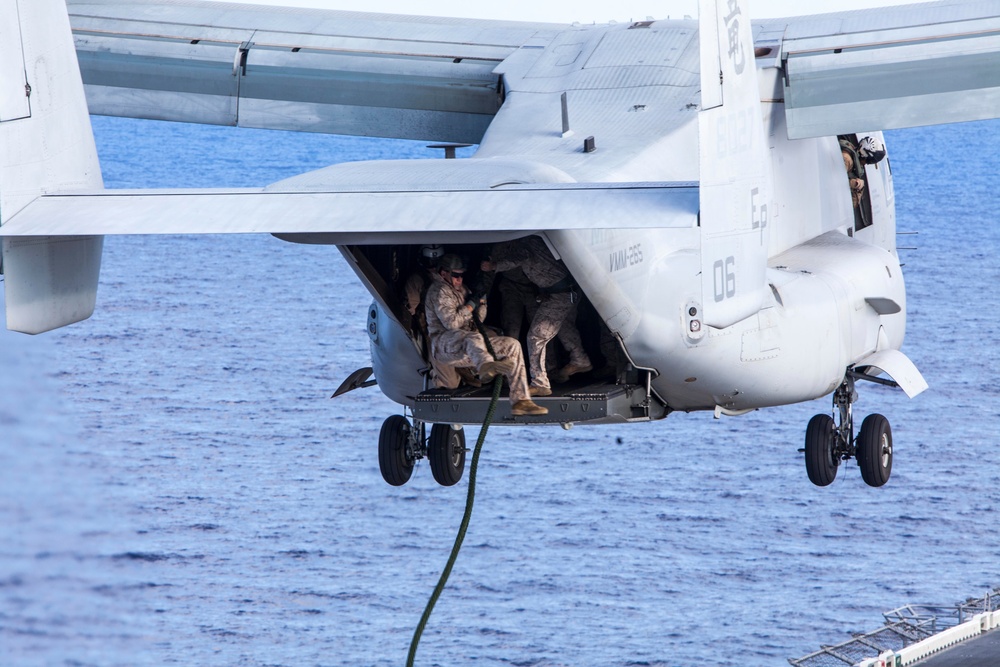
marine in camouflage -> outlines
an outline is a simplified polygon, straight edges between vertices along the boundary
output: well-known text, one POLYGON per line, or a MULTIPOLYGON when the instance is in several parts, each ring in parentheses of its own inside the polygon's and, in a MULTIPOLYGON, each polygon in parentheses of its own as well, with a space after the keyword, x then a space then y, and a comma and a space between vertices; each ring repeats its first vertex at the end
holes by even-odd
MULTIPOLYGON (((478 370, 494 359, 487 348, 483 337, 475 327, 472 311, 465 305, 470 291, 463 286, 455 287, 438 272, 426 294, 425 311, 432 358, 439 364, 452 368, 470 366, 478 370)), ((510 388, 510 399, 512 403, 530 399, 523 356, 520 343, 515 339, 490 333, 490 342, 498 359, 508 359, 513 361, 513 369, 506 375, 510 388)), ((457 374, 453 377, 435 377, 436 385, 443 388, 456 388, 459 384, 457 374)), ((481 322, 486 316, 486 304, 479 304, 477 314, 481 322)))

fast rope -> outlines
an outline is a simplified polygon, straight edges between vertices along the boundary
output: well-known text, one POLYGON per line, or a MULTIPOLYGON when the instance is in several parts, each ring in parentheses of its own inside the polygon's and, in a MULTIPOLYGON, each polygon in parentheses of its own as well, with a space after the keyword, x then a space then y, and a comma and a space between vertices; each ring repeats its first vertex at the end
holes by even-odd
MULTIPOLYGON (((476 477, 479 457, 489 427, 492 422, 503 384, 503 375, 497 375, 494 380, 492 398, 475 446, 470 466, 468 490, 464 515, 449 558, 436 586, 425 608, 410 645, 406 666, 413 667, 419 642, 434 607, 445 587, 462 545, 470 522, 474 503, 476 477)), ((486 344, 487 349, 495 360, 496 355, 485 332, 474 311, 474 321, 486 344)))

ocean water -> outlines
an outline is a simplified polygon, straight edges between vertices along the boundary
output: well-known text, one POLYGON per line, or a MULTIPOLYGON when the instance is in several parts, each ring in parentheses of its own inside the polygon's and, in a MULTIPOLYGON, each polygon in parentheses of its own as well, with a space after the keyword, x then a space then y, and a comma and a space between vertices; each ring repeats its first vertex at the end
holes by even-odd
MULTIPOLYGON (((364 324, 369 298, 334 248, 295 246, 266 236, 107 238, 97 313, 84 323, 37 337, 0 332, 0 666, 214 665, 402 665, 418 618, 443 566, 464 509, 467 478, 454 488, 438 487, 423 463, 405 488, 391 488, 380 478, 375 447, 381 421, 399 410, 374 388, 329 400, 342 377, 369 362, 364 324)), ((880 490, 867 487, 849 464, 830 488, 810 485, 799 449, 809 417, 829 410, 829 399, 716 421, 709 414, 673 415, 662 422, 624 427, 491 429, 481 461, 475 511, 462 554, 424 635, 417 665, 773 666, 879 625, 882 611, 910 602, 952 603, 999 585, 1000 417, 1000 224, 1000 123, 986 122, 888 133, 901 231, 920 232, 900 239, 909 289, 910 326, 905 350, 928 379, 931 389, 912 401, 889 389, 864 385, 856 413, 881 412, 892 421, 896 452, 892 480, 880 490)), ((107 186, 254 186, 342 160, 436 156, 420 144, 94 118, 107 186)))

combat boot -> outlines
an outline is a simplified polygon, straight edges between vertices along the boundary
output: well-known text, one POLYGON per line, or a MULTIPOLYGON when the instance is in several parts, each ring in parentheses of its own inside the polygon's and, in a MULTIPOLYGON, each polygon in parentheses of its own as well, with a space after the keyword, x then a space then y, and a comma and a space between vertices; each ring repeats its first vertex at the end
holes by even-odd
POLYGON ((511 409, 511 416, 540 416, 548 414, 548 409, 538 405, 529 399, 525 399, 514 403, 511 409))
POLYGON ((556 379, 560 382, 566 382, 570 376, 580 373, 584 373, 593 370, 592 362, 588 361, 579 365, 571 362, 558 371, 555 375, 556 379))

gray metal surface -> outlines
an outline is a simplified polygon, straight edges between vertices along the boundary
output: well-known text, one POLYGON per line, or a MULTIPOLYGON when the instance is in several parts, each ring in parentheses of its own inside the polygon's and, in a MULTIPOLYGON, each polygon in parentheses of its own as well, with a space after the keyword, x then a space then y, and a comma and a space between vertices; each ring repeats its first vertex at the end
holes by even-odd
POLYGON ((914 667, 997 667, 1000 663, 1000 630, 994 630, 945 650, 938 654, 914 663, 914 667))

